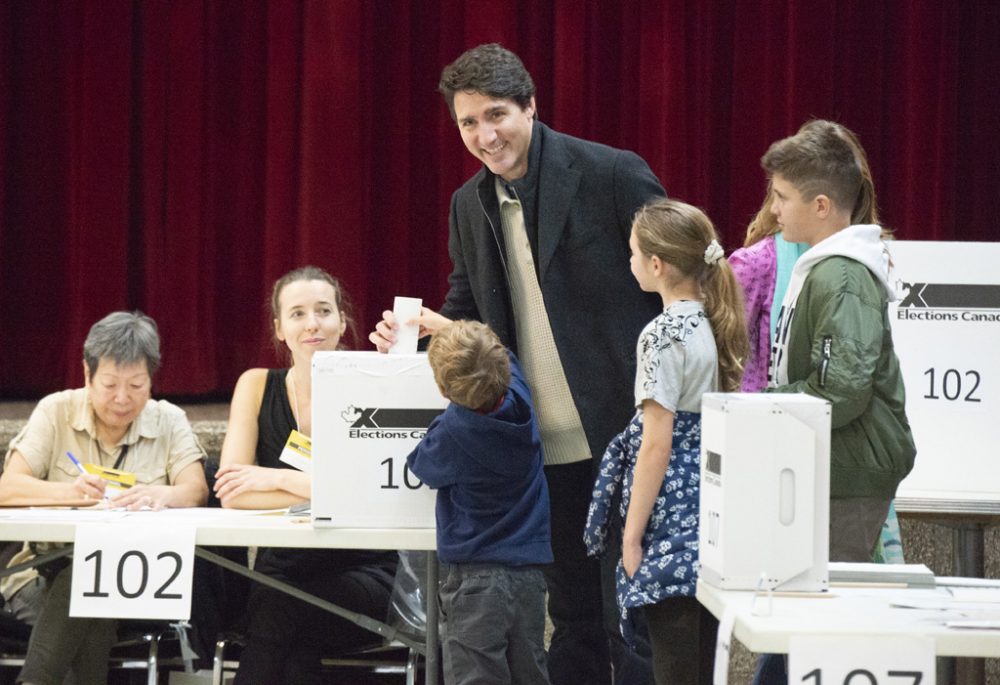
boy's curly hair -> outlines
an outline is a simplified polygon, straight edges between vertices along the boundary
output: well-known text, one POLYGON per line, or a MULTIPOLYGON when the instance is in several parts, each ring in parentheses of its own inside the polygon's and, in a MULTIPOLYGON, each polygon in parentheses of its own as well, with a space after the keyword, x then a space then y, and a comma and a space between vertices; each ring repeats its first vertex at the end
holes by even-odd
POLYGON ((511 374, 509 357, 506 350, 495 333, 484 323, 459 319, 435 333, 427 351, 428 359, 433 371, 435 380, 442 394, 451 401, 474 411, 489 411, 495 407, 510 385, 511 374))

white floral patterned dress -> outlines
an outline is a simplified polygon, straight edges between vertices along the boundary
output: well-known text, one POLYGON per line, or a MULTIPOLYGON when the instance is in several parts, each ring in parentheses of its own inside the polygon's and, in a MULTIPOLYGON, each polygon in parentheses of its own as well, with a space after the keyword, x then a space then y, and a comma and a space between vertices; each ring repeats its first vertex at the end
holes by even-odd
POLYGON ((698 568, 698 534, 701 420, 701 394, 717 390, 718 383, 717 351, 711 328, 700 301, 680 301, 672 304, 646 326, 639 339, 637 351, 638 364, 635 391, 637 412, 625 430, 611 441, 602 459, 588 515, 584 538, 590 556, 605 553, 608 528, 615 520, 624 521, 628 509, 637 456, 642 438, 642 402, 650 398, 674 413, 672 451, 667 471, 643 538, 643 557, 634 577, 627 577, 620 559, 621 550, 610 550, 619 556, 617 571, 617 594, 623 636, 631 638, 629 608, 661 602, 673 596, 694 594, 698 568), (613 517, 616 507, 621 518, 613 517))

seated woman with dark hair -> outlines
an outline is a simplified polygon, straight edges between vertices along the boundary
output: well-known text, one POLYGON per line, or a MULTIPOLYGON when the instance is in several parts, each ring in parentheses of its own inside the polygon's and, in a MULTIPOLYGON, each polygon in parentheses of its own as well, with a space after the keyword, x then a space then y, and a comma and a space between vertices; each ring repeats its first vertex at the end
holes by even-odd
MULTIPOLYGON (((203 467, 205 455, 182 410, 168 402, 151 400, 152 377, 160 364, 159 337, 154 321, 140 312, 114 312, 92 326, 83 347, 85 387, 52 394, 40 400, 23 430, 11 441, 0 482, 0 505, 17 506, 103 499, 106 482, 96 475, 81 472, 66 454, 70 452, 81 462, 116 468, 136 474, 136 485, 109 500, 113 506, 131 509, 204 506, 208 493, 203 467)), ((108 656, 116 635, 115 619, 69 618, 71 565, 40 576, 34 569, 7 576, 0 587, 13 615, 34 625, 25 664, 17 680, 21 683, 62 683, 71 674, 79 684, 107 682, 108 656)), ((41 552, 43 545, 28 543, 9 565, 27 562, 41 552)))
MULTIPOLYGON (((308 436, 312 430, 311 361, 316 350, 337 350, 350 321, 341 284, 321 268, 306 266, 287 273, 274 284, 271 300, 274 333, 278 349, 289 352, 291 368, 246 370, 238 380, 231 403, 230 416, 214 490, 224 507, 250 509, 277 508, 308 500, 312 491, 310 476, 279 461, 283 447, 293 430, 308 436)), ((249 602, 247 638, 235 683, 287 683, 297 685, 322 682, 321 657, 356 649, 377 641, 378 637, 348 621, 271 588, 255 584, 249 602)), ((265 548, 258 552, 254 569, 349 610, 382 620, 386 617, 398 557, 395 552, 361 550, 265 548)))

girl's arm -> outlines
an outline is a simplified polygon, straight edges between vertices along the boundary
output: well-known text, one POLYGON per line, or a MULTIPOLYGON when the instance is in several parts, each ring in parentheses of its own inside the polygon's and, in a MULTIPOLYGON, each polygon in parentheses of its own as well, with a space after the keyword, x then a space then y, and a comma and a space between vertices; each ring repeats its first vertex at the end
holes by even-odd
POLYGON ((665 477, 672 449, 672 437, 674 414, 653 400, 647 399, 643 401, 643 430, 641 447, 638 453, 631 491, 631 497, 626 517, 623 536, 623 563, 626 574, 631 578, 638 568, 642 558, 642 540, 657 497, 665 477))
POLYGON ((267 377, 267 369, 252 369, 243 373, 237 383, 231 404, 230 414, 214 488, 216 494, 225 508, 278 508, 307 500, 310 496, 311 486, 309 475, 295 470, 260 467, 254 464, 258 437, 258 418, 267 377))

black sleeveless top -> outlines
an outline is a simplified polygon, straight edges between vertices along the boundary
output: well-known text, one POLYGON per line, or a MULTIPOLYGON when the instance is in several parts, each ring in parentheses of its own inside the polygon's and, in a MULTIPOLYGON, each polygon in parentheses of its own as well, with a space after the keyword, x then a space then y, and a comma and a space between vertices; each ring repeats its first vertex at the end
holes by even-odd
MULTIPOLYGON (((329 549, 263 548, 258 553, 256 569, 272 576, 291 581, 302 580, 319 573, 331 573, 351 569, 365 569, 374 577, 391 585, 397 559, 396 552, 368 550, 329 549)), ((278 459, 291 432, 296 427, 296 421, 286 392, 285 379, 289 369, 269 369, 258 417, 258 437, 256 449, 256 462, 258 466, 274 468, 294 468, 278 459)))
POLYGON ((288 369, 269 369, 258 417, 258 439, 256 449, 256 462, 259 466, 273 468, 293 468, 278 459, 292 430, 296 428, 296 421, 287 396, 285 381, 288 369))

